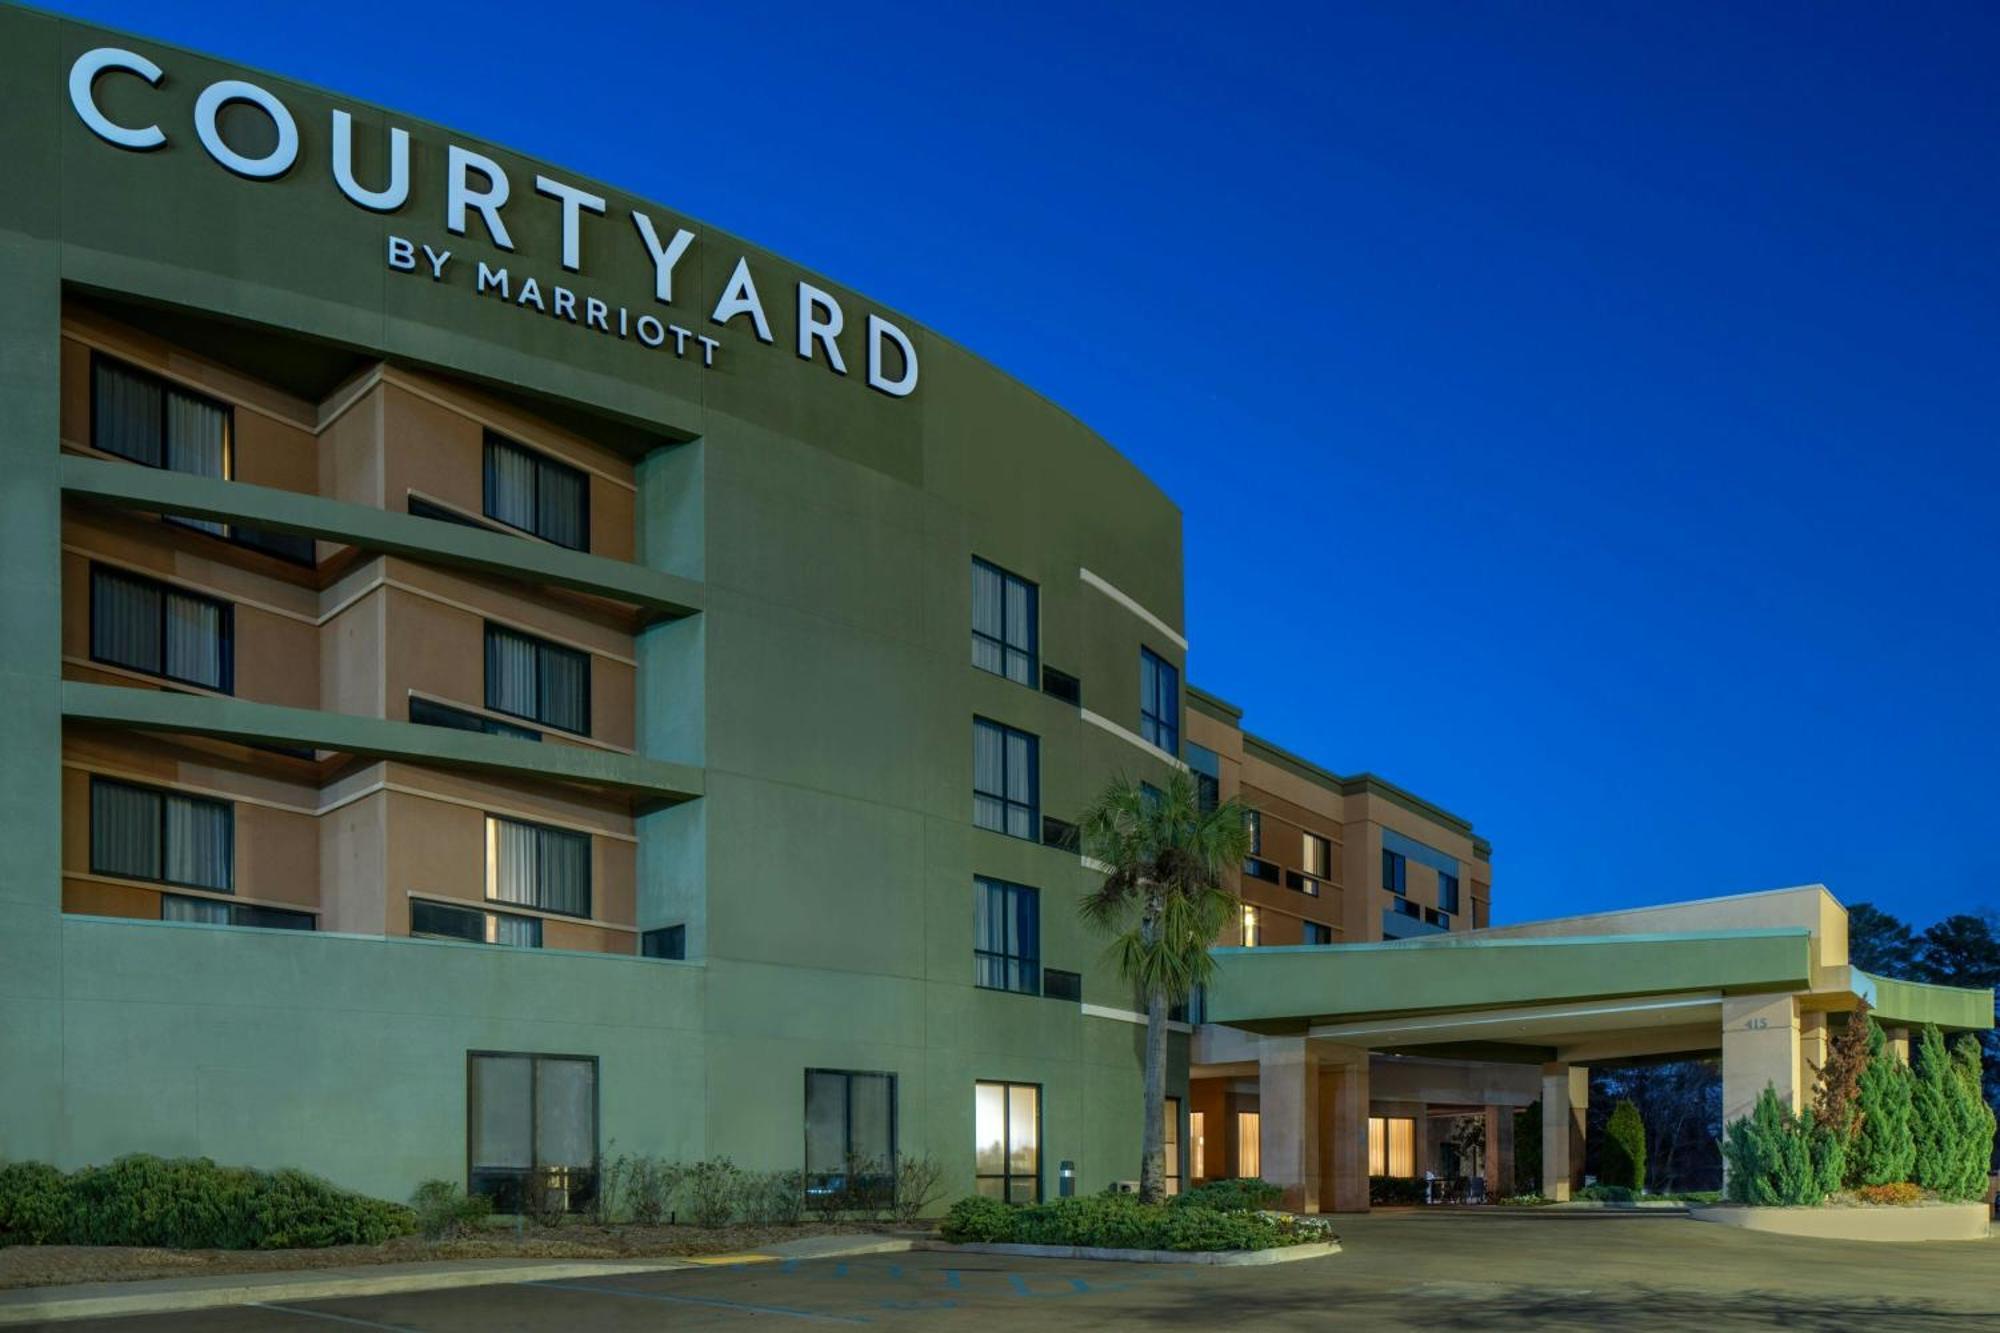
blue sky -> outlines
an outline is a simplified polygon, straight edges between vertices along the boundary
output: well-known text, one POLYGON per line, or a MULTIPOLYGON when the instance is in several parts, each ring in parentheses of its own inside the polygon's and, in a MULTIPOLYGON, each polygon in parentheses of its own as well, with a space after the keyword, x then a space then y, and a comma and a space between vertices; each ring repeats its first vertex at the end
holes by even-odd
POLYGON ((1944 4, 1038 5, 634 4, 626 7, 347 3, 321 7, 124 0, 52 7, 385 103, 605 179, 757 240, 913 315, 1063 403, 1135 460, 1184 508, 1193 680, 1245 707, 1250 727, 1339 771, 1374 770, 1466 815, 1493 841, 1499 920, 1818 880, 1916 919, 2000 904, 2000 716, 1992 660, 2000 645, 2000 265, 1994 245, 2000 8, 1944 4))

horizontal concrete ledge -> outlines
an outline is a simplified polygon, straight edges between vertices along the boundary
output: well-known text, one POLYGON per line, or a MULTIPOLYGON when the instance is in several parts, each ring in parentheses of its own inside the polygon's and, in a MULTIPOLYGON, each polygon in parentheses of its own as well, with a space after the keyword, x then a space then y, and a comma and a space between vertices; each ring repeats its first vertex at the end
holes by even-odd
POLYGON ((1338 1240, 1249 1251, 1184 1251, 1055 1246, 1002 1243, 976 1243, 956 1244, 940 1241, 922 1242, 917 1248, 928 1250, 1038 1258, 1225 1266, 1262 1266, 1327 1256, 1342 1252, 1338 1240))
POLYGON ((509 535, 296 492, 97 459, 65 455, 61 461, 63 491, 120 507, 215 521, 239 522, 259 529, 349 543, 370 550, 466 568, 486 574, 550 584, 631 604, 669 618, 694 614, 702 608, 702 585, 691 580, 637 565, 509 535))
POLYGON ((233 1274, 143 1281, 83 1284, 57 1288, 30 1288, 0 1292, 0 1326, 83 1319, 181 1312, 244 1305, 355 1297, 535 1281, 559 1281, 695 1267, 691 1260, 660 1258, 631 1261, 517 1260, 513 1259, 444 1261, 261 1274, 233 1274))
POLYGON ((240 700, 65 680, 61 686, 65 719, 137 730, 194 734, 254 744, 304 746, 371 757, 506 773, 524 777, 563 780, 616 789, 675 803, 702 795, 705 777, 701 768, 601 750, 240 700))
POLYGON ((1724 1205, 1691 1209, 1690 1215, 1697 1220, 1769 1233, 1819 1239, 1891 1242, 1971 1241, 1988 1239, 1990 1232, 1990 1207, 1984 1202, 1896 1206, 1753 1207, 1724 1205))

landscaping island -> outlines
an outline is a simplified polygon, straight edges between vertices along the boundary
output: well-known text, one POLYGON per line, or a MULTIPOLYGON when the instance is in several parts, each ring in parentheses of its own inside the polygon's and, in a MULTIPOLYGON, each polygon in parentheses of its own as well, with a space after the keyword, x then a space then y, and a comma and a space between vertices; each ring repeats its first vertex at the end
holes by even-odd
POLYGON ((1339 1253, 1339 1243, 1328 1220, 1267 1210, 1282 1194, 1276 1186, 1255 1178, 1206 1182, 1158 1204, 1145 1204, 1132 1194, 1105 1194, 1023 1206, 975 1195, 954 1203, 940 1227, 940 1237, 958 1249, 1034 1257, 1237 1265, 1273 1263, 1339 1253))

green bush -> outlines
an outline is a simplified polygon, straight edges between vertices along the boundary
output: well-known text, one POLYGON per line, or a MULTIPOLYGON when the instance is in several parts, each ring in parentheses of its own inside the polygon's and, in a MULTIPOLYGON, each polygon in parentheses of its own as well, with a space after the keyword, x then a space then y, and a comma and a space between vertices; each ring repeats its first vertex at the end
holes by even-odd
POLYGON ((796 1225, 802 1220, 806 1202, 805 1193, 806 1178, 804 1172, 795 1169, 766 1172, 748 1172, 743 1177, 741 1195, 744 1220, 752 1224, 784 1226, 796 1225))
POLYGON ((0 1164, 0 1245, 59 1243, 67 1230, 68 1200, 67 1185, 62 1173, 47 1164, 36 1162, 0 1164))
POLYGON ((1223 1212, 1248 1212, 1273 1207, 1282 1197, 1282 1188, 1258 1178, 1230 1178, 1206 1181, 1190 1188, 1173 1198, 1177 1206, 1200 1207, 1223 1212))
POLYGON ((483 1195, 468 1195, 456 1182, 440 1179, 423 1181, 412 1195, 411 1204, 416 1232, 427 1240, 435 1241, 459 1238, 479 1230, 491 1212, 491 1199, 483 1195))
POLYGON ((1600 1183, 1588 1186, 1577 1192, 1575 1197, 1580 1200, 1624 1204, 1634 1202, 1638 1195, 1632 1188, 1621 1185, 1600 1183))
POLYGON ((1020 1210, 999 1200, 980 1196, 968 1196, 954 1203, 948 1211, 940 1229, 941 1238, 954 1243, 1007 1243, 1013 1240, 1017 1220, 1020 1210))
POLYGON ((1913 1155, 1910 1180, 1921 1188, 1949 1198, 1959 1183, 1961 1157, 1956 1098, 1957 1077, 1939 1030, 1932 1024, 1923 1025, 1913 1049, 1911 1120, 1913 1155))
POLYGON ((1859 1119, 1848 1148, 1845 1175, 1848 1186, 1889 1184, 1908 1180, 1913 1170, 1916 1152, 1912 1123, 1913 1080, 1910 1069, 1890 1053, 1882 1029, 1871 1018, 1869 1030, 1869 1058, 1861 1074, 1856 1104, 1859 1119))
POLYGON ((167 1159, 135 1154, 105 1165, 84 1167, 66 1177, 46 1165, 21 1162, 0 1170, 0 1244, 37 1243, 235 1249, 305 1248, 349 1244, 377 1244, 415 1229, 410 1208, 342 1190, 319 1178, 294 1170, 265 1171, 219 1166, 206 1159, 167 1159))
POLYGON ((1411 1205, 1425 1203, 1427 1195, 1427 1183, 1424 1179, 1409 1177, 1369 1176, 1369 1192, 1371 1204, 1385 1206, 1411 1205))
POLYGON ((743 1187, 743 1173, 728 1157, 718 1157, 697 1162, 685 1168, 680 1184, 686 1193, 690 1220, 696 1226, 714 1228, 728 1225, 737 1212, 743 1187))
POLYGON ((1815 1139, 1828 1144, 1832 1139, 1781 1101, 1768 1083, 1750 1114, 1731 1123, 1725 1132, 1724 1151, 1728 1169, 1728 1193, 1732 1202, 1761 1206, 1815 1205, 1823 1201, 1826 1191, 1821 1173, 1814 1168, 1815 1139))
POLYGON ((1631 1100, 1621 1100, 1616 1105, 1607 1123, 1600 1153, 1600 1179, 1604 1184, 1639 1193, 1644 1190, 1646 1170, 1646 1145, 1643 1121, 1636 1105, 1631 1100))
POLYGON ((1969 1200, 1984 1198, 1996 1132, 1996 1111, 1985 1099, 1982 1086, 1982 1050, 1976 1038, 1962 1034, 1952 1047, 1954 1080, 1953 1103, 1960 1134, 1959 1174, 1948 1197, 1969 1200))

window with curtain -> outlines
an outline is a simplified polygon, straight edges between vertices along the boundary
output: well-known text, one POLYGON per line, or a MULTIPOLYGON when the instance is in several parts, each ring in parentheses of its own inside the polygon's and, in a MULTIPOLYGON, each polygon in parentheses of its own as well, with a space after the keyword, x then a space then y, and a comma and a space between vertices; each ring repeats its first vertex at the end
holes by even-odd
POLYGON ((975 1169, 977 1194, 1013 1203, 1033 1203, 1041 1200, 1040 1149, 1040 1085, 981 1081, 975 1084, 975 1169))
POLYGON ((485 706, 491 710, 525 718, 574 734, 587 735, 590 729, 590 655, 490 623, 485 627, 485 706))
POLYGON ((1415 1119, 1406 1117, 1371 1117, 1369 1121, 1369 1175, 1411 1179, 1415 1176, 1414 1133, 1415 1119))
POLYGON ((423 899, 412 899, 410 932, 413 937, 444 939, 530 948, 542 948, 542 922, 536 918, 484 910, 423 899))
POLYGON ((487 517, 555 544, 577 550, 589 550, 588 477, 585 472, 487 432, 484 449, 484 512, 487 517))
POLYGON ((1400 896, 1406 893, 1407 860, 1402 853, 1384 849, 1382 856, 1382 875, 1384 888, 1400 896))
POLYGON ((1460 909, 1460 884, 1458 876, 1439 872, 1438 908, 1445 913, 1457 913, 1460 909))
POLYGON ((408 716, 412 723, 486 734, 501 735, 540 743, 543 737, 541 732, 507 723, 461 708, 413 695, 409 700, 408 716))
POLYGON ((496 1212, 520 1212, 532 1198, 531 1187, 557 1192, 545 1201, 583 1213, 595 1199, 598 1161, 598 1063, 593 1057, 474 1052, 468 1056, 468 1191, 493 1197, 496 1212))
POLYGON ((1189 1114, 1190 1173, 1197 1182, 1206 1178, 1206 1113, 1192 1110, 1189 1114))
POLYGON ((1038 738, 983 718, 974 719, 974 822, 977 826, 1017 837, 1036 839, 1039 829, 1038 788, 1038 738))
POLYGON ((807 1195, 846 1191, 850 1197, 874 1198, 884 1205, 893 1201, 896 1157, 896 1076, 890 1073, 808 1069, 805 1074, 805 1166, 807 1195))
POLYGON ((233 608, 226 603, 103 566, 92 565, 90 592, 90 653, 92 660, 226 693, 233 692, 233 608))
POLYGON ((486 819, 487 852, 486 889, 488 899, 565 915, 588 917, 591 911, 591 840, 588 834, 490 815, 486 819))
POLYGON ((1163 1111, 1165 1192, 1169 1195, 1176 1195, 1181 1192, 1182 1182, 1180 1121, 1181 1117, 1181 1100, 1176 1097, 1165 1097, 1163 1111))
POLYGON ((975 666, 1034 688, 1036 680, 1038 625, 1038 586, 975 557, 972 562, 972 661, 975 666))
POLYGON ((100 777, 91 778, 90 865, 95 873, 233 893, 233 809, 230 804, 100 777))
POLYGON ((1237 1117, 1237 1151, 1238 1163, 1237 1176, 1243 1178, 1255 1178, 1261 1174, 1260 1112, 1238 1112, 1237 1117))
POLYGON ((1305 921, 1302 926, 1302 943, 1308 945, 1324 945, 1333 943, 1332 927, 1323 923, 1311 921, 1305 921))
POLYGON ((1040 993, 1039 937, 1039 897, 1037 889, 982 877, 975 877, 975 980, 980 987, 1034 994, 1040 993))
POLYGON ((160 920, 168 921, 310 931, 316 929, 316 921, 312 913, 162 893, 160 920))
POLYGON ((1256 947, 1261 941, 1260 921, 1258 909, 1254 906, 1246 904, 1241 907, 1241 924, 1242 946, 1247 947, 1256 947))
POLYGON ((1302 832, 1302 867, 1306 874, 1322 879, 1328 878, 1330 874, 1330 843, 1328 839, 1309 832, 1302 832))
POLYGON ((1149 649, 1142 648, 1140 693, 1141 739, 1170 754, 1179 755, 1179 694, 1177 669, 1149 649))

